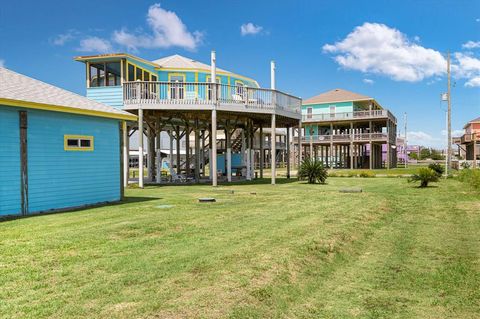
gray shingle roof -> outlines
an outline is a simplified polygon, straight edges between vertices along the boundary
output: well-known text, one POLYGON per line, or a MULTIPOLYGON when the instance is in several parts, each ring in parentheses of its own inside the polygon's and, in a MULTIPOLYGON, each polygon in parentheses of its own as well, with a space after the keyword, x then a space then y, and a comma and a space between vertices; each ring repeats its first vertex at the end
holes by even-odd
POLYGON ((328 91, 321 94, 305 100, 304 99, 303 104, 328 103, 335 102, 352 101, 373 100, 373 98, 342 89, 333 89, 335 90, 328 91))
POLYGON ((105 113, 110 113, 114 119, 116 117, 121 118, 130 117, 134 118, 134 115, 124 111, 89 99, 85 97, 63 89, 23 75, 0 66, 0 99, 4 99, 37 103, 41 104, 65 107, 70 108, 74 111, 82 110, 105 113))
MULTIPOLYGON (((197 69, 201 69, 210 70, 211 66, 201 62, 176 54, 169 56, 165 57, 152 61, 154 63, 164 68, 176 68, 197 69)), ((219 71, 233 74, 232 72, 221 69, 217 67, 216 69, 219 71)))

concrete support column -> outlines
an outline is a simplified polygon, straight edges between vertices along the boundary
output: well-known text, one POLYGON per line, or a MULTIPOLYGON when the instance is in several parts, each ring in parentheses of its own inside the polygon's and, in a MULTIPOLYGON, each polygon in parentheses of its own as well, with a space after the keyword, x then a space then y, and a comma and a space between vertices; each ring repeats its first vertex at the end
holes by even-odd
POLYGON ((212 128, 211 133, 212 137, 211 154, 212 170, 211 174, 212 178, 212 186, 217 186, 217 113, 216 108, 212 110, 211 118, 211 122, 212 128))
POLYGON ((123 150, 123 186, 126 187, 128 186, 129 172, 129 129, 125 120, 122 123, 122 128, 123 150))
POLYGON ((139 142, 138 140, 139 146, 138 150, 139 158, 138 156, 139 176, 139 186, 140 188, 144 188, 144 169, 143 148, 143 109, 139 109, 138 112, 138 130, 139 142))
POLYGON ((288 180, 290 177, 290 140, 290 127, 287 126, 286 135, 286 148, 287 156, 286 160, 287 176, 288 180))
POLYGON ((259 131, 260 138, 259 139, 259 146, 260 152, 259 156, 260 174, 260 178, 263 178, 264 160, 264 150, 263 146, 264 140, 263 132, 263 128, 264 127, 260 126, 259 131))
POLYGON ((276 115, 272 113, 271 122, 271 154, 272 152, 271 161, 271 184, 274 185, 276 184, 276 115))

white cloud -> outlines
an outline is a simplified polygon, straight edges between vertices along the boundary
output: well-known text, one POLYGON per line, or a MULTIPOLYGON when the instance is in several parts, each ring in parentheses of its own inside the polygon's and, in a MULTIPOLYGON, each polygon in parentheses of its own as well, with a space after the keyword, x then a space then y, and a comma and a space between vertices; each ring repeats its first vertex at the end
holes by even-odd
POLYGON ((413 145, 418 145, 422 146, 440 148, 444 147, 446 143, 445 138, 437 137, 435 137, 425 132, 421 131, 409 131, 407 134, 408 144, 413 145))
POLYGON ((325 44, 323 47, 324 52, 335 54, 334 60, 344 68, 385 75, 397 81, 407 81, 412 82, 419 81, 429 77, 441 75, 445 73, 446 63, 445 59, 440 52, 432 49, 426 48, 410 41, 405 35, 396 29, 387 26, 383 24, 373 23, 366 23, 357 27, 344 39, 334 44, 325 44))
POLYGON ((5 67, 5 60, 1 59, 0 60, 0 67, 5 67))
POLYGON ((254 35, 260 33, 263 29, 263 27, 258 25, 254 25, 254 24, 250 22, 248 23, 242 24, 240 28, 241 34, 243 36, 250 35, 254 35))
POLYGON ((465 43, 462 46, 463 48, 468 49, 480 48, 480 41, 474 42, 476 41, 469 41, 465 43))
POLYGON ((140 32, 130 32, 126 29, 116 30, 113 35, 113 41, 134 51, 140 48, 167 48, 175 46, 191 50, 195 50, 201 42, 203 37, 203 33, 198 31, 189 32, 186 26, 175 12, 166 10, 161 8, 160 4, 155 4, 150 6, 147 15, 147 23, 151 30, 151 34, 140 32))
POLYGON ((60 34, 53 38, 51 41, 52 44, 58 46, 62 46, 66 43, 74 39, 78 32, 74 30, 68 30, 66 33, 60 34))
MULTIPOLYGON (((464 130, 463 129, 460 129, 456 130, 452 130, 451 134, 453 138, 454 137, 458 137, 463 135, 464 134, 464 130)), ((442 130, 441 134, 443 135, 441 136, 447 136, 447 130, 442 130)))
POLYGON ((108 52, 112 50, 112 47, 109 41, 98 37, 87 37, 89 38, 82 39, 80 42, 80 47, 76 49, 79 51, 85 52, 89 52, 104 53, 108 52))
POLYGON ((364 80, 363 78, 363 82, 367 84, 372 84, 375 82, 373 80, 365 78, 364 80))
POLYGON ((468 54, 460 53, 455 53, 454 56, 456 61, 456 65, 452 65, 452 70, 457 78, 466 78, 467 80, 464 86, 471 87, 480 87, 480 59, 468 54))

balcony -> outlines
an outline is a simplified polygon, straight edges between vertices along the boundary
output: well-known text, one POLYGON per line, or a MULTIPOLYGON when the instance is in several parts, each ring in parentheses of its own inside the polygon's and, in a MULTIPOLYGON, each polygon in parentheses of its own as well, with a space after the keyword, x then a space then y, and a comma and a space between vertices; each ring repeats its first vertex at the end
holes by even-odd
POLYGON ((480 141, 480 133, 474 133, 472 134, 465 134, 463 135, 459 138, 454 138, 454 143, 461 144, 465 144, 475 141, 480 141), (477 135, 476 137, 475 139, 475 135, 477 135))
POLYGON ((388 119, 395 123, 397 121, 394 115, 388 110, 383 109, 381 110, 368 110, 364 111, 344 112, 332 113, 312 114, 302 115, 302 120, 304 123, 313 122, 323 122, 344 121, 361 120, 384 119, 388 119))
MULTIPOLYGON (((302 143, 308 144, 309 142, 322 144, 339 143, 346 142, 344 143, 357 142, 367 142, 371 141, 376 142, 388 142, 388 133, 360 133, 358 134, 347 134, 325 135, 315 135, 304 137, 302 137, 302 143)), ((394 141, 389 141, 392 143, 394 141)), ((297 139, 298 142, 298 136, 297 139)))
POLYGON ((195 82, 154 82, 136 81, 123 83, 123 101, 125 109, 135 109, 140 106, 145 109, 196 110, 212 110, 216 105, 216 109, 221 111, 248 112, 275 114, 301 119, 301 99, 296 97, 276 90, 219 84, 195 82))

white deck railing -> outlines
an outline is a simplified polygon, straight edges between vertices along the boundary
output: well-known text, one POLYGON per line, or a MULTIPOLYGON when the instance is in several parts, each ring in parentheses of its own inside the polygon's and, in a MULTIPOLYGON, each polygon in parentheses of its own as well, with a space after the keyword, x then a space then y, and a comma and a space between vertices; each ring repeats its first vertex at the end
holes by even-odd
POLYGON ((247 108, 273 110, 279 109, 294 112, 300 114, 301 110, 301 99, 296 97, 276 90, 219 84, 195 82, 154 82, 136 81, 123 83, 123 96, 124 104, 130 105, 139 104, 167 104, 212 105, 218 102, 221 105, 241 105, 247 108))
POLYGON ((368 110, 364 111, 344 112, 327 113, 315 114, 306 114, 302 115, 302 121, 306 122, 331 121, 344 120, 369 119, 380 118, 388 118, 396 123, 396 119, 390 111, 385 109, 380 110, 368 110))
POLYGON ((380 140, 385 141, 389 138, 387 133, 360 133, 358 134, 344 134, 324 135, 320 135, 302 136, 302 142, 307 143, 311 141, 316 143, 321 142, 329 143, 330 142, 340 142, 345 141, 343 142, 358 141, 367 141, 371 140, 376 141, 380 140))

